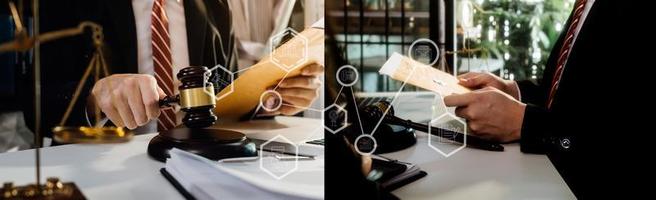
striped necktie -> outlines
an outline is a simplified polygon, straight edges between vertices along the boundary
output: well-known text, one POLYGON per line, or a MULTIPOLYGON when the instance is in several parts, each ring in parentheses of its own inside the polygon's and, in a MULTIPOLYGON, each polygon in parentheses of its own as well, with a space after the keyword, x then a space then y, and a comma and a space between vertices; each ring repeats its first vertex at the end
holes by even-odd
MULTIPOLYGON (((170 39, 168 29, 168 19, 166 15, 165 8, 166 0, 155 0, 153 6, 151 17, 151 39, 154 70, 158 86, 164 91, 167 96, 171 96, 174 94, 174 90, 171 53, 170 48, 170 39)), ((176 116, 174 110, 170 108, 162 109, 162 111, 158 119, 158 131, 162 131, 174 128, 176 125, 176 116)))
POLYGON ((578 31, 577 28, 579 24, 583 13, 587 0, 577 0, 574 8, 573 17, 569 26, 567 30, 566 38, 561 48, 557 62, 557 66, 553 77, 548 99, 547 103, 547 107, 550 109, 554 99, 555 94, 558 88, 562 75, 566 62, 570 53, 571 48, 574 41, 574 38, 578 31))

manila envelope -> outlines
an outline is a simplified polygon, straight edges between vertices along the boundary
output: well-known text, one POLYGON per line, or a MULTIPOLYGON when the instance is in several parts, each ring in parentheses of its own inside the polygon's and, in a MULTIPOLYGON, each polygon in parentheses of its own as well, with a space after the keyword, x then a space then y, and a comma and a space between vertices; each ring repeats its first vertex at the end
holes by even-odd
POLYGON ((220 119, 236 120, 247 114, 258 106, 261 94, 265 92, 268 87, 274 87, 284 78, 293 77, 299 75, 304 67, 313 63, 324 64, 324 30, 320 28, 307 28, 297 36, 290 39, 275 50, 272 55, 267 56, 241 74, 230 85, 223 89, 216 95, 217 99, 216 107, 214 111, 220 119), (307 41, 307 59, 299 64, 295 61, 299 61, 298 57, 290 56, 285 55, 293 55, 304 54, 304 50, 307 41), (272 57, 275 58, 275 62, 283 64, 285 66, 296 66, 298 67, 284 68, 290 71, 285 70, 274 63, 272 57))
POLYGON ((459 80, 452 75, 425 64, 419 62, 395 52, 386 62, 379 71, 380 74, 389 76, 395 80, 404 82, 439 94, 443 97, 453 94, 460 94, 470 92, 471 90, 458 84, 459 80))

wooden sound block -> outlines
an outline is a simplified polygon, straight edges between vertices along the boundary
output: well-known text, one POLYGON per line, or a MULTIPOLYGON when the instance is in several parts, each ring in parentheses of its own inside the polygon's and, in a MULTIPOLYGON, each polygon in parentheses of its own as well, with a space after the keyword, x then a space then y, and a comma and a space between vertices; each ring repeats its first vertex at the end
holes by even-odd
POLYGON ((14 187, 12 183, 8 182, 4 183, 3 187, 0 191, 2 192, 0 198, 6 200, 86 200, 86 199, 79 189, 74 183, 70 182, 64 183, 60 182, 58 178, 48 178, 47 184, 42 185, 38 189, 35 184, 31 184, 23 186, 14 187))
POLYGON ((172 148, 176 148, 202 156, 212 160, 218 160, 226 158, 241 157, 245 157, 258 156, 257 152, 256 145, 247 138, 241 133, 233 131, 221 129, 201 128, 196 129, 181 127, 170 130, 161 132, 150 141, 148 148, 148 154, 153 158, 159 161, 163 162, 170 157, 169 152, 172 148))

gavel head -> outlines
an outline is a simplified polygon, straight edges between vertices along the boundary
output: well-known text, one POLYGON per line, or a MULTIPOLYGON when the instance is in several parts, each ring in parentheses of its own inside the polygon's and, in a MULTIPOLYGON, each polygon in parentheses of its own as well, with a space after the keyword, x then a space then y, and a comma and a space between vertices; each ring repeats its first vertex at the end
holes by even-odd
POLYGON ((213 112, 216 101, 213 84, 208 80, 211 73, 207 67, 190 66, 180 70, 176 77, 181 81, 181 85, 178 88, 180 93, 179 98, 179 102, 182 111, 186 113, 182 120, 185 125, 190 128, 201 128, 208 127, 214 124, 217 119, 213 112))

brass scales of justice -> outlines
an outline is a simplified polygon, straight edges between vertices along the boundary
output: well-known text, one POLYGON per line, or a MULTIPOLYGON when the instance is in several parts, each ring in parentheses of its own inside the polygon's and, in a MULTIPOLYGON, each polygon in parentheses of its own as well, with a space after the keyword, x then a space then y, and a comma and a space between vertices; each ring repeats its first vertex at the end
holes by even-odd
MULTIPOLYGON (((65 143, 118 143, 130 141, 133 135, 131 131, 115 127, 89 127, 85 126, 77 127, 67 127, 65 124, 81 92, 85 82, 93 72, 95 83, 101 75, 108 76, 107 66, 102 53, 103 39, 102 27, 95 23, 87 21, 82 22, 76 27, 39 34, 39 0, 33 0, 32 4, 33 18, 33 37, 29 35, 21 19, 22 7, 22 1, 18 2, 18 9, 14 2, 9 1, 9 7, 15 27, 14 40, 0 44, 0 53, 13 51, 22 52, 33 50, 34 54, 35 110, 35 154, 36 183, 16 187, 12 182, 4 182, 0 191, 0 199, 49 199, 53 200, 64 199, 87 199, 74 182, 62 182, 58 177, 48 177, 45 183, 41 184, 40 151, 42 141, 40 126, 41 108, 40 79, 40 44, 59 39, 83 34, 86 29, 91 29, 95 51, 90 62, 77 86, 72 100, 69 104, 59 124, 53 130, 53 139, 58 142, 65 143)), ((100 113, 96 107, 95 121, 100 121, 100 113)))
MULTIPOLYGON (((129 142, 135 133, 121 127, 103 126, 105 119, 101 121, 100 110, 96 105, 94 115, 96 125, 75 127, 65 125, 68 118, 82 91, 87 79, 93 74, 95 84, 100 78, 110 75, 102 50, 103 44, 103 34, 102 27, 94 22, 86 21, 81 22, 77 27, 40 34, 38 30, 39 25, 38 0, 32 0, 34 35, 30 37, 24 27, 20 17, 22 9, 18 9, 14 3, 10 1, 9 5, 16 28, 15 39, 0 45, 0 52, 18 51, 23 52, 32 49, 34 53, 35 93, 35 154, 36 183, 22 186, 16 186, 11 182, 5 182, 0 191, 0 199, 86 199, 75 183, 71 182, 62 182, 58 177, 49 177, 44 185, 40 183, 40 150, 41 146, 40 123, 41 110, 40 77, 40 44, 59 39, 83 34, 86 29, 91 29, 95 51, 75 90, 73 97, 59 123, 53 130, 53 140, 66 144, 77 143, 98 144, 129 142)), ((177 75, 182 84, 178 87, 181 94, 167 97, 159 101, 160 107, 168 107, 178 104, 185 113, 183 120, 185 127, 177 127, 171 130, 161 132, 151 140, 148 149, 148 153, 153 159, 164 162, 169 155, 168 151, 173 148, 178 148, 215 160, 232 157, 238 157, 257 156, 257 150, 254 143, 239 132, 208 127, 214 124, 217 119, 213 112, 216 102, 213 85, 207 81, 212 73, 205 67, 199 67, 193 66, 182 69, 177 75)), ((21 1, 18 8, 22 8, 21 1)))

